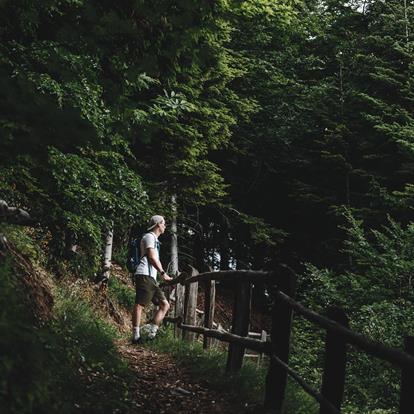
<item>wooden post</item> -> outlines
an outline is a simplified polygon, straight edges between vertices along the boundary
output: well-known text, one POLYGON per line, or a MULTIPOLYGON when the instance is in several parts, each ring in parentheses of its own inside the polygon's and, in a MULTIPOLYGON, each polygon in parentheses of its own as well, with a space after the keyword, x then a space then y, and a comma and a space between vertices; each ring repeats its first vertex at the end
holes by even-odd
MULTIPOLYGON (((267 332, 264 330, 262 330, 261 335, 261 341, 266 342, 267 338, 267 332)), ((257 363, 258 367, 259 366, 262 364, 263 360, 263 353, 260 353, 259 356, 257 363)))
MULTIPOLYGON (((177 284, 175 288, 175 298, 174 315, 175 317, 179 317, 183 318, 184 316, 184 304, 185 288, 182 284, 177 284)), ((174 331, 175 337, 180 337, 182 334, 182 330, 175 325, 175 329, 174 331)))
MULTIPOLYGON (((346 355, 346 341, 336 333, 328 330, 326 338, 325 357, 325 362, 322 380, 321 394, 339 410, 341 406, 343 397, 345 381, 346 355)), ((329 318, 348 328, 349 326, 348 318, 343 310, 338 308, 330 308, 327 313, 328 318, 329 318)), ((320 405, 320 414, 329 414, 330 410, 325 407, 327 406, 320 405)))
MULTIPOLYGON (((251 303, 251 282, 238 282, 236 290, 233 312, 232 333, 241 336, 248 336, 250 319, 251 303)), ((243 346, 236 344, 230 343, 228 349, 228 354, 226 370, 228 372, 235 372, 239 371, 242 365, 245 349, 243 346)))
MULTIPOLYGON (((205 299, 204 304, 204 327, 210 329, 213 327, 214 316, 215 306, 215 299, 216 289, 215 282, 213 279, 212 281, 206 282, 204 286, 205 299)), ((203 340, 203 348, 206 349, 210 347, 212 343, 212 338, 204 337, 203 340)))
MULTIPOLYGON (((412 384, 414 383, 414 366, 411 364, 403 367, 401 377, 401 384, 400 403, 399 414, 409 414, 413 412, 414 402, 414 389, 412 384)), ((406 336, 405 339, 405 351, 409 354, 414 355, 414 336, 406 336)))
MULTIPOLYGON (((285 304, 281 301, 275 301, 272 312, 271 345, 271 353, 287 364, 288 364, 290 345, 290 339, 292 320, 292 310, 289 305, 285 304)), ((287 381, 287 372, 276 364, 271 357, 265 385, 265 395, 264 404, 266 409, 271 412, 280 413, 284 399, 287 381)), ((278 289, 293 298, 295 297, 296 277, 292 270, 288 268, 283 268, 283 272, 278 279, 278 289)))
MULTIPOLYGON (((197 307, 198 287, 198 282, 194 282, 186 285, 185 290, 184 315, 184 324, 191 325, 196 325, 196 311, 197 307)), ((187 331, 183 331, 183 339, 192 342, 195 338, 195 333, 187 331)), ((195 276, 198 275, 198 271, 193 267, 191 276, 195 276)))

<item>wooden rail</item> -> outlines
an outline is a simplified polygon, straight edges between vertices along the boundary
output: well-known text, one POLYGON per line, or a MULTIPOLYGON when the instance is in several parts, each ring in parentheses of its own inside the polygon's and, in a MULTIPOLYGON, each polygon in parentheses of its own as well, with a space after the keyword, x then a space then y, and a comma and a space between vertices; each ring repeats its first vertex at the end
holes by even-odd
POLYGON ((265 387, 264 405, 268 412, 281 413, 288 375, 292 377, 305 391, 320 403, 320 414, 340 414, 345 382, 347 345, 351 345, 368 354, 388 362, 401 369, 401 381, 399 414, 412 414, 414 405, 414 390, 411 386, 414 382, 414 337, 406 337, 405 342, 405 352, 371 340, 349 329, 347 316, 341 309, 332 308, 327 311, 327 316, 323 316, 305 307, 294 299, 296 279, 294 274, 288 267, 284 267, 278 272, 248 271, 224 271, 199 274, 194 270, 190 277, 184 275, 161 285, 173 285, 180 284, 185 287, 186 295, 183 314, 174 318, 168 317, 164 319, 173 323, 183 332, 183 338, 189 340, 194 339, 188 333, 202 334, 204 338, 204 347, 209 347, 209 337, 229 343, 228 357, 226 368, 227 372, 235 372, 241 369, 245 348, 269 355, 269 366, 265 387), (299 374, 288 365, 290 346, 290 340, 293 312, 327 331, 325 346, 325 362, 320 392, 309 386, 299 374), (264 282, 273 289, 275 301, 272 312, 271 342, 248 338, 251 302, 251 284, 258 281, 264 282), (231 333, 216 329, 212 329, 213 323, 215 295, 215 281, 232 280, 235 284, 235 297, 231 333), (204 327, 195 325, 196 317, 197 291, 192 285, 197 286, 200 281, 205 291, 204 327))

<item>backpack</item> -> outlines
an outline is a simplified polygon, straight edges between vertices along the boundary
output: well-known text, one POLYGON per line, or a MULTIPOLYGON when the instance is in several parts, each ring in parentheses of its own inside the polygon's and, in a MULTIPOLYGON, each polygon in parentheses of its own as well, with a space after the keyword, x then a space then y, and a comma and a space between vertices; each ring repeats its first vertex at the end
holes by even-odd
POLYGON ((132 239, 129 244, 126 265, 127 268, 130 273, 134 274, 139 264, 141 259, 140 254, 140 239, 132 239))
MULTIPOLYGON (((146 256, 146 253, 142 256, 140 256, 140 250, 141 238, 135 238, 130 241, 128 251, 126 266, 129 272, 134 275, 136 270, 142 259, 142 258, 146 256)), ((151 275, 151 267, 149 261, 148 263, 148 267, 149 275, 151 275)), ((146 233, 144 233, 143 237, 146 233)))

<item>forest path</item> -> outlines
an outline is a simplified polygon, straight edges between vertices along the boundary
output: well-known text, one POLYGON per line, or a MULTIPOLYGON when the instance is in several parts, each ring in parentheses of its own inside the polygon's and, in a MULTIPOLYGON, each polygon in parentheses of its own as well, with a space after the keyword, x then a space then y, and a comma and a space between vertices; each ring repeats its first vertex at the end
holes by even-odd
POLYGON ((141 345, 133 345, 124 341, 118 345, 121 354, 127 361, 134 374, 135 379, 131 385, 131 391, 136 409, 131 412, 146 414, 166 414, 173 413, 180 414, 196 413, 200 414, 221 413, 226 414, 251 412, 242 407, 240 397, 218 390, 212 390, 202 378, 194 379, 184 367, 179 366, 170 355, 163 353, 157 353, 141 345))

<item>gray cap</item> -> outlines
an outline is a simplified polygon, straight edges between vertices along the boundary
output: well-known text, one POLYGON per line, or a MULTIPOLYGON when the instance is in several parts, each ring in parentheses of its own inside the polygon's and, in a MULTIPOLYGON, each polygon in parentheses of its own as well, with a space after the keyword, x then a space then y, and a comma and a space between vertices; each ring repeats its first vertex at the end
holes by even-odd
POLYGON ((148 231, 149 231, 156 227, 157 225, 162 223, 164 221, 164 217, 160 215, 156 215, 152 216, 148 224, 147 232, 148 231))

